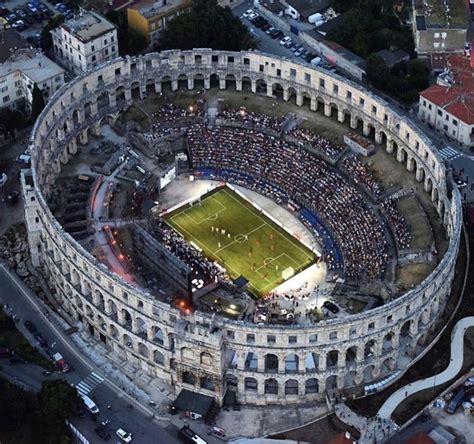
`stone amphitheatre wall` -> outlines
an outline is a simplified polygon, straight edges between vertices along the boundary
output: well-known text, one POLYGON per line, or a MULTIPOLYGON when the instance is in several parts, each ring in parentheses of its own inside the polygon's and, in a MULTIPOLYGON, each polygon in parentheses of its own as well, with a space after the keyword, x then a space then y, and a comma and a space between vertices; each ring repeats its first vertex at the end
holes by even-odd
POLYGON ((150 375, 173 385, 177 392, 183 387, 214 396, 220 403, 227 388, 236 391, 238 400, 248 404, 299 403, 323 399, 327 389, 359 386, 389 374, 398 369, 404 370, 422 347, 428 344, 449 296, 460 239, 462 214, 460 197, 435 149, 415 125, 392 109, 388 103, 348 80, 307 65, 254 52, 238 53, 197 49, 190 51, 171 51, 115 60, 77 78, 59 90, 49 102, 35 125, 29 142, 33 155, 32 169, 22 175, 23 193, 32 261, 35 266, 41 266, 64 310, 84 325, 84 330, 107 343, 110 349, 150 375), (449 238, 449 247, 440 263, 424 282, 401 297, 381 307, 348 318, 327 320, 310 327, 288 327, 261 325, 211 318, 199 312, 184 318, 176 310, 154 298, 145 291, 131 286, 98 262, 63 230, 47 206, 46 199, 63 166, 88 140, 90 133, 100 135, 102 122, 132 104, 132 93, 142 97, 150 91, 160 92, 165 82, 174 90, 181 88, 208 88, 216 82, 221 90, 229 87, 273 96, 279 90, 285 100, 349 123, 352 129, 361 125, 365 135, 369 134, 423 183, 449 238))

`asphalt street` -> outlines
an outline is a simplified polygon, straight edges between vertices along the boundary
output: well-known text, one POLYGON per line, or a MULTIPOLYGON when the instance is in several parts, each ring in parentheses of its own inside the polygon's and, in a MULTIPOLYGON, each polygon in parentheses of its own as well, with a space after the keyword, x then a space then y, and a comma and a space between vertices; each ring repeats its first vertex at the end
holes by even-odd
MULTIPOLYGON (((49 346, 48 353, 59 351, 68 363, 74 367, 74 371, 48 376, 48 378, 62 377, 69 383, 80 386, 82 392, 94 400, 100 410, 95 422, 90 414, 79 420, 72 421, 92 443, 103 442, 95 433, 94 429, 98 423, 107 419, 110 421, 109 430, 112 436, 116 435, 114 431, 120 427, 132 433, 134 443, 159 444, 178 444, 180 441, 169 433, 152 418, 152 410, 146 410, 111 382, 104 379, 101 375, 100 369, 89 362, 80 354, 67 336, 53 322, 49 322, 44 309, 30 292, 17 277, 10 274, 3 265, 0 265, 0 303, 9 305, 20 320, 18 327, 28 340, 39 348, 32 334, 27 331, 23 324, 26 319, 31 320, 47 341, 49 346), (106 409, 109 404, 111 409, 106 409)), ((12 380, 27 387, 39 389, 41 382, 45 378, 42 374, 42 370, 30 364, 24 365, 5 365, 2 359, 1 364, 6 375, 12 380)))

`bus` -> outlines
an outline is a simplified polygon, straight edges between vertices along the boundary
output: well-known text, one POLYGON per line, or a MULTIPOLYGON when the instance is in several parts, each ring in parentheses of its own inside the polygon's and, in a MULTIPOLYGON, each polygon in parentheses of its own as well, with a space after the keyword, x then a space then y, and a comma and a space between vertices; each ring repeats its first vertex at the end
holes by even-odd
POLYGON ((185 425, 179 430, 178 435, 181 441, 186 444, 208 444, 208 442, 195 433, 188 425, 185 425))

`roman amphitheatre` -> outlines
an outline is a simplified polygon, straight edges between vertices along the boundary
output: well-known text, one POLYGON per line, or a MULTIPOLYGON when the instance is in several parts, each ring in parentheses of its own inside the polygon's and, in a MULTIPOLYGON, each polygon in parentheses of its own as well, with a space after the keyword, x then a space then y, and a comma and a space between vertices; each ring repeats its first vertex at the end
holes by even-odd
POLYGON ((417 127, 382 100, 348 80, 316 68, 256 52, 235 53, 199 49, 148 54, 142 57, 117 59, 73 80, 53 97, 35 124, 29 147, 33 155, 32 169, 21 174, 32 262, 43 273, 65 313, 85 335, 91 335, 152 380, 158 379, 177 395, 183 388, 212 397, 219 406, 230 396, 239 403, 252 405, 303 404, 346 396, 362 396, 393 384, 431 342, 448 299, 459 245, 462 213, 459 194, 435 149, 417 127), (364 149, 356 154, 345 142, 348 137, 364 149))

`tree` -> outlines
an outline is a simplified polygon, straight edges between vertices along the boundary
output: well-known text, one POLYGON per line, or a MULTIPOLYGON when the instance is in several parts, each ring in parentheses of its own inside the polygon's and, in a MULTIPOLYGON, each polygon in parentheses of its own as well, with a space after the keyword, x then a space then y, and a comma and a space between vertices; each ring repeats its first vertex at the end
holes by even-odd
POLYGON ((390 75, 390 71, 383 59, 379 56, 375 54, 371 54, 366 60, 366 72, 367 80, 376 87, 382 89, 386 87, 389 80, 390 75))
POLYGON ((176 49, 211 48, 217 50, 227 50, 236 51, 256 48, 257 44, 255 40, 251 35, 245 25, 236 17, 232 13, 229 7, 224 8, 218 5, 217 0, 195 0, 191 11, 180 15, 171 20, 167 27, 162 34, 159 45, 161 49, 176 49))
POLYGON ((64 22, 65 18, 63 14, 59 14, 52 17, 43 28, 41 34, 41 48, 46 51, 51 49, 53 45, 52 37, 50 31, 57 28, 64 22))
POLYGON ((34 122, 45 107, 45 105, 43 93, 39 88, 35 82, 32 93, 32 106, 31 117, 34 122))

